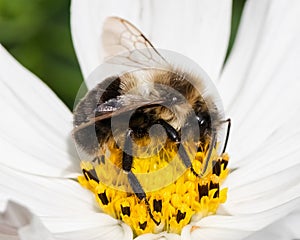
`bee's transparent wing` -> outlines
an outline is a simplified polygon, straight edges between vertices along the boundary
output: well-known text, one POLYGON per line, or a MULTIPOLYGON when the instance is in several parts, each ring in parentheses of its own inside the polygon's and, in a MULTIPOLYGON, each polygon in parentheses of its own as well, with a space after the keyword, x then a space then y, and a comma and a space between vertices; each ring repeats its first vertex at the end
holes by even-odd
POLYGON ((169 63, 165 59, 154 47, 146 37, 134 26, 129 22, 121 18, 115 17, 108 17, 103 26, 103 30, 102 37, 103 47, 106 54, 106 62, 116 64, 133 67, 168 67, 169 63))
POLYGON ((113 98, 103 103, 98 106, 97 107, 94 112, 94 115, 89 118, 86 122, 82 123, 73 130, 73 133, 92 125, 99 121, 101 121, 105 119, 111 118, 114 116, 119 116, 122 114, 126 113, 131 114, 137 109, 141 107, 151 107, 165 103, 167 103, 165 99, 148 100, 138 96, 132 95, 123 95, 117 98, 113 98))

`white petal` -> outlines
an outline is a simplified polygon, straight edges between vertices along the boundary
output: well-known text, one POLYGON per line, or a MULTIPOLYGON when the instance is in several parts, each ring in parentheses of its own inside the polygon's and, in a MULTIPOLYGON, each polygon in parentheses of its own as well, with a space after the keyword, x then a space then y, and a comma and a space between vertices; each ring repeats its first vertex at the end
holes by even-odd
POLYGON ((244 230, 239 230, 235 229, 235 230, 220 228, 213 228, 215 227, 210 228, 200 229, 195 228, 195 230, 192 230, 193 226, 191 225, 187 225, 183 230, 181 234, 181 240, 232 240, 243 239, 244 237, 249 235, 251 232, 244 230))
POLYGON ((232 134, 228 150, 234 158, 239 158, 235 165, 236 167, 243 163, 240 159, 252 152, 264 143, 267 138, 280 126, 285 122, 290 120, 296 112, 299 114, 299 108, 295 104, 300 101, 300 82, 299 80, 300 70, 299 66, 300 62, 300 30, 299 26, 300 16, 300 2, 296 0, 292 0, 288 2, 279 0, 274 0, 256 1, 250 0, 246 2, 240 28, 233 51, 226 65, 219 85, 219 89, 224 99, 225 107, 233 122, 232 134))
POLYGON ((165 1, 140 1, 136 0, 112 1, 101 1, 95 0, 91 1, 77 0, 73 0, 71 8, 71 27, 74 45, 85 80, 93 70, 102 63, 103 56, 100 39, 101 30, 104 19, 109 16, 117 16, 122 17, 130 21, 142 31, 156 47, 175 51, 179 52, 191 58, 199 64, 213 79, 217 78, 221 69, 226 51, 230 30, 231 0, 217 1, 194 0, 189 2, 169 0, 165 1))
MULTIPOLYGON (((94 204, 95 203, 93 195, 90 191, 84 189, 76 182, 72 180, 40 177, 22 173, 3 167, 0 170, 0 191, 5 197, 28 207, 29 210, 36 215, 50 232, 59 236, 78 236, 82 235, 83 237, 77 239, 92 239, 95 234, 103 234, 107 237, 113 239, 114 236, 132 237, 132 231, 124 224, 120 224, 118 220, 114 219, 106 214, 100 212, 94 204)), ((3 198, 0 198, 0 210, 3 209, 3 198)))
MULTIPOLYGON (((9 237, 5 239, 10 239, 33 240, 38 240, 42 239, 49 240, 55 240, 51 236, 50 232, 43 226, 39 219, 34 216, 30 211, 21 205, 14 202, 8 201, 5 209, 0 211, 0 230, 3 236, 9 237), (10 229, 10 232, 4 230, 6 229, 10 229)), ((1 240, 1 234, 0 237, 1 240)))
POLYGON ((297 207, 300 203, 300 199, 292 201, 285 204, 261 213, 240 215, 232 216, 223 216, 217 215, 204 218, 195 224, 194 223, 193 231, 191 231, 192 227, 189 225, 183 229, 182 235, 184 240, 189 239, 200 239, 221 240, 232 239, 230 240, 238 239, 242 239, 250 234, 260 230, 268 225, 273 222, 283 217, 297 207))
POLYGON ((286 232, 289 232, 292 236, 293 239, 300 239, 300 230, 299 226, 300 218, 300 208, 298 207, 296 211, 292 212, 292 213, 282 220, 284 227, 286 230, 286 232))
MULTIPOLYGON (((78 183, 72 180, 64 179, 57 179, 40 177, 22 173, 2 167, 0 170, 0 191, 8 198, 18 202, 27 207, 35 214, 41 217, 44 223, 49 223, 51 231, 59 231, 63 228, 69 228, 77 227, 76 222, 81 222, 83 228, 85 223, 88 224, 87 218, 100 218, 96 215, 101 215, 96 209, 94 205, 94 200, 91 192, 82 188, 78 183), (61 218, 61 221, 72 220, 73 217, 74 222, 69 221, 70 225, 66 224, 58 224, 61 218), (56 222, 53 224, 54 220, 55 218, 56 222), (81 219, 83 215, 85 218, 81 219)), ((111 221, 108 218, 109 225, 117 221, 115 220, 111 221)))
MULTIPOLYGON (((8 202, 7 207, 0 216, 0 231, 2 226, 9 227, 14 230, 21 240, 38 240, 42 239, 49 240, 65 240, 69 239, 84 240, 89 240, 93 239, 102 240, 112 239, 110 240, 119 239, 132 239, 132 233, 131 229, 127 226, 121 226, 122 224, 106 225, 108 226, 103 225, 100 221, 96 222, 97 226, 90 228, 84 228, 82 229, 78 228, 73 231, 67 231, 52 233, 43 225, 39 218, 34 215, 26 208, 20 205, 13 202, 8 202)), ((72 219, 63 219, 69 221, 65 222, 59 221, 55 224, 66 225, 72 225, 72 219)), ((6 233, 7 234, 2 236, 9 236, 13 239, 20 239, 14 235, 6 233)), ((1 234, 0 237, 1 240, 1 234)))
POLYGON ((101 222, 98 222, 98 226, 79 230, 75 230, 71 232, 66 232, 56 233, 55 236, 59 239, 67 239, 74 240, 72 239, 81 240, 113 240, 117 239, 132 240, 133 238, 133 234, 131 228, 127 225, 121 222, 118 223, 120 224, 106 225, 101 225, 101 222))
POLYGON ((0 45, 0 91, 2 100, 0 106, 3 115, 0 120, 0 140, 1 156, 0 160, 1 164, 21 171, 39 175, 58 177, 66 177, 75 172, 79 172, 79 166, 76 152, 74 149, 70 134, 72 127, 72 114, 50 89, 35 76, 23 67, 0 45))
MULTIPOLYGON (((252 213, 269 209, 292 199, 299 197, 300 193, 298 182, 300 182, 299 172, 300 170, 300 161, 298 157, 300 153, 300 149, 296 143, 300 141, 300 130, 291 128, 293 124, 287 123, 271 136, 265 145, 263 145, 259 151, 249 156, 244 165, 230 174, 223 186, 229 188, 228 195, 228 199, 221 209, 225 208, 227 212, 234 214, 252 213)), ((295 124, 299 122, 295 116, 295 124)))
POLYGON ((170 233, 163 232, 159 234, 144 234, 135 238, 135 240, 179 240, 180 238, 180 236, 179 235, 170 233))
POLYGON ((278 240, 287 240, 300 239, 300 231, 299 227, 300 217, 300 211, 293 213, 282 219, 276 222, 264 229, 252 235, 245 240, 263 240, 267 239, 278 240))
POLYGON ((91 193, 80 186, 76 181, 67 179, 46 178, 22 173, 3 166, 0 169, 0 191, 5 197, 16 201, 25 206, 29 207, 31 211, 39 216, 43 216, 47 217, 52 216, 68 216, 91 213, 95 212, 94 205, 93 207, 94 200, 91 193))
POLYGON ((272 181, 281 181, 275 178, 277 177, 281 177, 280 174, 274 176, 274 178, 270 178, 265 181, 259 181, 252 184, 244 188, 240 188, 234 191, 229 190, 228 194, 228 198, 225 204, 222 206, 225 210, 227 212, 231 214, 253 214, 275 208, 291 200, 295 199, 300 198, 300 186, 299 181, 284 185, 272 185, 272 181), (248 191, 253 191, 252 193, 248 191), (266 187, 263 185, 266 184, 266 187))
POLYGON ((286 120, 284 124, 280 125, 264 142, 258 145, 256 149, 252 152, 243 157, 235 156, 234 159, 234 163, 230 165, 231 168, 235 168, 237 164, 236 162, 240 161, 243 163, 239 163, 239 167, 241 168, 245 167, 243 171, 255 172, 255 175, 245 174, 242 182, 246 182, 247 178, 251 178, 253 176, 258 177, 259 172, 263 172, 265 176, 266 175, 270 175, 273 169, 281 170, 283 168, 287 168, 297 164, 300 162, 300 158, 295 158, 294 155, 299 151, 299 147, 296 143, 300 141, 300 128, 299 123, 300 119, 300 115, 297 113, 290 118, 286 120))
MULTIPOLYGON (((296 143, 300 142, 300 115, 296 114, 290 119, 288 119, 284 125, 278 127, 274 133, 265 140, 265 143, 261 144, 253 153, 243 158, 235 159, 237 161, 242 160, 243 164, 237 169, 230 174, 226 181, 226 185, 230 187, 231 190, 238 187, 247 185, 252 182, 257 182, 270 177, 274 179, 273 185, 276 187, 284 186, 283 181, 286 184, 293 183, 296 173, 288 173, 287 171, 287 178, 281 179, 278 182, 273 176, 288 169, 292 172, 294 168, 300 165, 300 161, 299 156, 300 152, 299 145, 296 143)), ((234 168, 235 164, 229 166, 234 168)))
POLYGON ((228 195, 228 199, 223 206, 231 213, 246 213, 266 210, 280 204, 295 198, 300 197, 300 191, 299 187, 300 178, 299 174, 300 168, 300 161, 299 157, 300 151, 298 144, 300 140, 300 128, 299 126, 300 116, 294 116, 291 121, 282 126, 271 136, 268 139, 261 149, 249 156, 242 167, 232 172, 228 177, 224 185, 229 188, 228 195), (277 194, 279 197, 272 197, 277 194))
POLYGON ((0 240, 19 240, 21 239, 17 236, 15 235, 11 235, 1 234, 0 232, 0 240))

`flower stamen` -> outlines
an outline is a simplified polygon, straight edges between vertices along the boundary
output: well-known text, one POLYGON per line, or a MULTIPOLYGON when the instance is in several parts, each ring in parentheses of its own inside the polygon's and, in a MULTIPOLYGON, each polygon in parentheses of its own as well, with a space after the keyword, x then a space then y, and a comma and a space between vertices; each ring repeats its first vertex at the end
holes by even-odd
MULTIPOLYGON (((173 233, 180 233, 183 227, 193 221, 196 221, 206 216, 215 214, 220 204, 225 203, 227 196, 227 189, 220 187, 222 183, 228 174, 227 166, 229 158, 226 153, 219 157, 215 148, 214 150, 209 165, 205 173, 202 177, 197 176, 193 173, 194 169, 199 170, 195 173, 200 174, 203 163, 207 153, 199 149, 195 155, 192 162, 192 166, 184 171, 182 175, 169 184, 161 188, 151 190, 155 179, 147 178, 151 173, 165 167, 176 155, 175 146, 167 146, 154 156, 140 158, 135 156, 132 172, 138 176, 139 173, 144 173, 144 179, 140 178, 141 184, 145 190, 146 194, 146 199, 140 199, 132 191, 126 175, 120 167, 121 159, 120 149, 113 147, 108 147, 111 153, 100 158, 102 160, 93 162, 83 161, 81 167, 84 175, 78 177, 79 183, 84 187, 92 191, 95 195, 96 200, 101 209, 106 213, 117 219, 119 219, 130 225, 136 235, 140 235, 146 233, 157 233, 163 231, 167 231, 173 233)), ((160 181, 163 181, 169 177, 159 175, 160 181)), ((179 170, 176 164, 173 172, 179 170)), ((165 174, 173 175, 172 172, 165 174)))

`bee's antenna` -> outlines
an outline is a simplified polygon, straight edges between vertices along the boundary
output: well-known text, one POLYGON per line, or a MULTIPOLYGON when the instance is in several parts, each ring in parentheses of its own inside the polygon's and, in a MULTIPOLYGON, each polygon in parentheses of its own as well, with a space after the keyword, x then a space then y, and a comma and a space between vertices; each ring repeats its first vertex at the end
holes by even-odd
POLYGON ((222 121, 222 123, 226 123, 228 124, 227 127, 227 131, 225 141, 224 147, 222 153, 222 154, 225 153, 229 137, 231 125, 231 119, 229 118, 226 120, 222 121))

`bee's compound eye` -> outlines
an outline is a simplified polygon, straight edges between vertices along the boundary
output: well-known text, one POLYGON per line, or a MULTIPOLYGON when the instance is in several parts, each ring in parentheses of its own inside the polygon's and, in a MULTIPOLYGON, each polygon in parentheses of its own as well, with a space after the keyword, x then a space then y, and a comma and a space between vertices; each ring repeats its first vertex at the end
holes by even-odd
POLYGON ((206 130, 210 128, 211 126, 211 119, 209 114, 205 113, 201 113, 197 115, 197 119, 199 126, 201 134, 202 133, 206 130))
POLYGON ((199 126, 200 124, 201 128, 205 128, 204 129, 208 127, 208 123, 206 119, 202 119, 199 123, 199 126))

